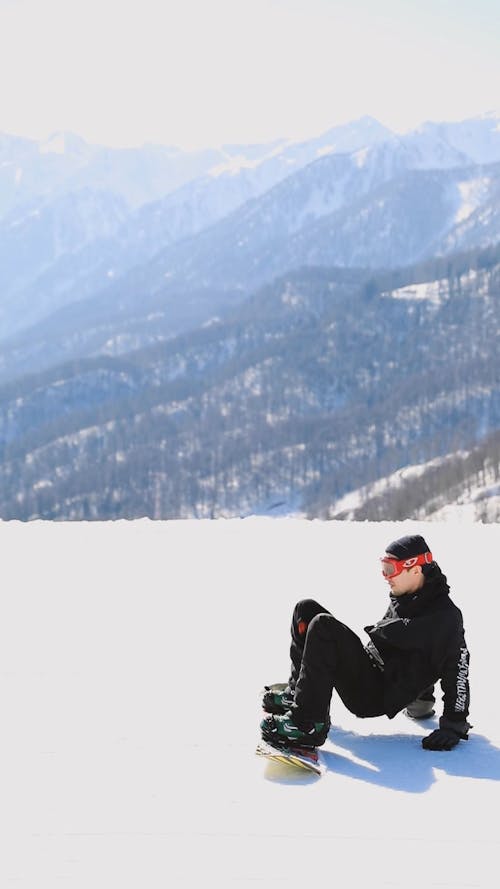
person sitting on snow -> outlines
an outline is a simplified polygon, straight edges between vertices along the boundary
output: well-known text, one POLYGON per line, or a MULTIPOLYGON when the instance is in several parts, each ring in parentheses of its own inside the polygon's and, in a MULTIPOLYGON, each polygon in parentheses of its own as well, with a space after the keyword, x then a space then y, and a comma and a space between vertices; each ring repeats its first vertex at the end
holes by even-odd
POLYGON ((390 586, 390 604, 383 618, 377 624, 364 627, 370 638, 366 647, 351 629, 339 621, 324 607, 310 598, 298 602, 293 613, 291 629, 291 674, 287 688, 278 692, 267 686, 261 703, 268 714, 261 722, 262 737, 271 744, 287 746, 320 746, 326 741, 330 727, 330 701, 334 687, 347 708, 358 717, 394 716, 401 711, 416 719, 424 719, 434 714, 434 684, 441 680, 444 708, 438 728, 422 740, 422 747, 431 750, 451 750, 462 739, 466 740, 471 727, 467 721, 469 710, 469 653, 465 641, 462 614, 449 597, 449 585, 421 535, 406 535, 392 542, 381 560, 383 574, 390 586))

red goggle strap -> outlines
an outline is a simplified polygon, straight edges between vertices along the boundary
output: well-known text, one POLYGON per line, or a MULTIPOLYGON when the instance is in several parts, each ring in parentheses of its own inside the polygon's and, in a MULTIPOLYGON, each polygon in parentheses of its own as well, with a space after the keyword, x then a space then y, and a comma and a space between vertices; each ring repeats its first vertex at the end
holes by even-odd
POLYGON ((428 552, 419 555, 408 559, 403 561, 403 567, 406 568, 412 567, 416 565, 420 565, 429 564, 433 561, 432 553, 428 551, 428 552))
POLYGON ((427 551, 427 552, 414 557, 411 557, 405 560, 398 560, 386 556, 381 559, 382 562, 391 562, 395 564, 400 565, 404 568, 409 568, 418 565, 430 564, 433 560, 432 552, 427 551))

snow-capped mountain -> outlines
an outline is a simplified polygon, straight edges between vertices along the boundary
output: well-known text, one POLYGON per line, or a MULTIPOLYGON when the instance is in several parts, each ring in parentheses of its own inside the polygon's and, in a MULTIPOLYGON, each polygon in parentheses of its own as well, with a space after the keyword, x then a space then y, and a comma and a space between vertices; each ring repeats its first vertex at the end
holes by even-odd
POLYGON ((366 118, 334 128, 320 137, 300 142, 286 140, 254 145, 227 145, 195 151, 184 151, 176 147, 147 145, 138 148, 114 149, 89 144, 73 133, 57 132, 39 142, 0 133, 0 218, 11 210, 25 202, 31 203, 38 198, 48 199, 65 192, 88 188, 114 192, 134 208, 163 197, 186 183, 208 174, 218 178, 227 174, 234 176, 243 171, 255 173, 256 193, 260 193, 293 170, 305 165, 326 151, 352 151, 364 145, 371 145, 389 136, 391 132, 373 119, 366 118))
POLYGON ((497 175, 492 175, 489 171, 498 169, 498 165, 483 168, 483 175, 480 169, 470 178, 458 183, 459 197, 453 225, 436 245, 436 253, 444 254, 471 247, 485 247, 490 244, 500 242, 500 183, 497 175))
POLYGON ((23 204, 49 200, 66 193, 86 188, 112 192, 133 207, 158 199, 188 181, 205 173, 226 156, 219 150, 206 150, 188 153, 173 147, 146 145, 140 148, 118 149, 90 145, 78 137, 67 133, 55 133, 47 140, 40 142, 0 134, 0 218, 23 204))
POLYGON ((144 270, 144 288, 149 293, 165 287, 165 280, 174 288, 216 287, 248 292, 292 268, 302 266, 397 267, 452 249, 462 249, 494 243, 497 237, 494 210, 500 174, 500 165, 457 167, 429 170, 412 168, 412 152, 402 143, 396 151, 393 145, 385 143, 370 150, 347 155, 328 155, 289 177, 257 199, 249 201, 229 216, 193 237, 177 243, 159 253, 144 270), (483 201, 492 203, 492 210, 473 231, 464 225, 472 212, 480 214, 483 201))
POLYGON ((290 268, 292 256, 298 265, 330 265, 371 267, 375 268, 404 266, 431 256, 488 246, 498 241, 498 207, 500 183, 500 163, 481 167, 456 168, 441 170, 409 170, 376 188, 364 197, 302 229, 275 251, 273 259, 278 269, 290 268))
MULTIPOLYGON (((128 306, 165 293, 212 290, 244 294, 295 266, 312 264, 374 267, 403 265, 433 254, 491 244, 498 238, 497 170, 493 164, 475 164, 470 158, 500 158, 499 119, 492 118, 455 124, 426 124, 405 136, 396 136, 368 117, 335 129, 301 144, 281 141, 267 145, 224 146, 220 150, 189 155, 172 148, 117 151, 92 147, 77 138, 59 133, 42 145, 3 138, 1 152, 5 159, 15 142, 22 161, 18 187, 24 187, 35 145, 38 162, 47 165, 51 175, 41 181, 51 194, 25 203, 9 215, 9 223, 45 207, 41 218, 46 219, 51 200, 60 201, 68 188, 92 181, 110 193, 109 217, 115 220, 114 195, 133 204, 122 224, 105 231, 96 223, 93 240, 73 244, 66 254, 45 249, 51 237, 38 223, 38 243, 29 229, 21 263, 8 262, 8 280, 1 296, 4 338, 71 303, 89 300, 88 310, 128 306), (162 199, 144 204, 149 184, 169 192, 162 199), (174 190, 168 190, 182 175, 190 180, 174 190), (203 167, 203 176, 191 176, 203 167)), ((12 161, 4 160, 0 169, 0 196, 2 175, 12 175, 12 161)), ((206 302, 207 318, 216 310, 206 302)))
MULTIPOLYGON (((22 262, 16 266, 15 255, 9 263, 5 289, 0 297, 0 316, 2 320, 2 338, 10 336, 20 329, 36 322, 38 318, 67 304, 100 293, 110 282, 122 276, 134 266, 147 263, 161 249, 197 233, 223 218, 252 198, 260 197, 274 184, 328 151, 357 148, 383 140, 390 132, 371 119, 364 119, 333 129, 320 138, 301 143, 281 142, 258 146, 223 146, 216 156, 217 163, 206 173, 177 188, 161 199, 130 210, 128 217, 118 229, 106 231, 96 224, 92 245, 85 239, 79 251, 77 243, 73 243, 68 255, 55 255, 45 247, 51 236, 50 231, 44 232, 42 224, 37 225, 38 243, 33 234, 27 235, 22 262), (45 256, 41 266, 37 259, 39 253, 45 256)), ((115 164, 110 153, 106 162, 102 151, 92 149, 81 140, 64 134, 55 134, 49 141, 38 146, 42 155, 62 156, 64 163, 75 166, 69 181, 75 187, 89 180, 102 190, 106 187, 110 196, 110 217, 124 190, 119 181, 124 172, 124 154, 119 152, 115 164)), ((9 227, 33 213, 43 220, 51 213, 56 214, 65 194, 70 202, 74 192, 55 191, 54 210, 50 211, 50 197, 40 198, 11 211, 7 223, 9 227)), ((127 178, 126 198, 133 203, 141 202, 140 195, 130 193, 144 187, 144 176, 139 170, 127 178)), ((167 155, 174 165, 179 161, 180 153, 170 149, 167 155)), ((129 161, 139 163, 139 155, 128 152, 129 161)), ((21 225, 17 239, 20 244, 23 229, 21 225)))
POLYGON ((24 206, 33 207, 38 203, 43 203, 65 190, 72 191, 68 181, 82 168, 87 168, 92 162, 97 150, 75 135, 66 133, 54 133, 49 139, 39 142, 0 133, 0 220, 12 211, 21 212, 24 206))
POLYGON ((470 158, 445 140, 438 128, 432 139, 430 129, 404 137, 394 137, 348 154, 329 154, 300 169, 197 236, 159 253, 150 269, 152 274, 167 276, 178 284, 224 286, 247 289, 257 286, 290 268, 302 265, 385 266, 403 265, 432 254, 494 243, 498 234, 494 220, 499 169, 498 163, 479 166, 471 163, 470 158), (474 230, 465 222, 474 213, 480 221, 474 230), (483 202, 486 212, 481 216, 483 202))
POLYGON ((432 141, 436 137, 474 163, 485 164, 496 162, 500 160, 500 111, 493 111, 486 114, 459 122, 435 123, 425 123, 415 131, 414 137, 432 141))
POLYGON ((25 205, 7 215, 0 222, 0 327, 4 336, 37 321, 54 308, 54 304, 46 288, 39 283, 55 267, 61 269, 57 284, 60 288, 64 278, 62 270, 66 268, 66 277, 74 287, 77 280, 75 265, 77 256, 87 256, 89 246, 98 238, 111 238, 128 216, 128 207, 122 199, 111 193, 82 189, 73 193, 66 193, 48 203, 38 202, 34 205, 25 205))
MULTIPOLYGON (((406 148, 392 155, 384 145, 369 153, 324 157, 283 181, 258 199, 251 200, 219 222, 182 241, 175 240, 218 212, 240 195, 241 177, 233 192, 230 188, 235 179, 227 178, 225 195, 215 185, 213 192, 189 186, 127 218, 113 236, 92 243, 68 256, 64 256, 19 290, 4 315, 4 330, 13 332, 20 318, 15 306, 25 306, 21 322, 28 329, 40 304, 48 317, 43 332, 30 331, 30 341, 46 340, 50 326, 65 338, 71 335, 71 324, 80 337, 83 328, 93 329, 107 318, 105 330, 113 317, 140 316, 145 306, 165 319, 161 336, 170 335, 217 314, 223 306, 239 302, 251 290, 294 267, 315 265, 372 268, 401 266, 434 255, 486 246, 499 241, 499 208, 500 164, 437 170, 405 170, 406 148), (156 252, 160 243, 170 243, 169 248, 156 252), (57 309, 68 306, 64 315, 57 315, 57 309)), ((119 351, 125 351, 129 342, 138 347, 141 340, 120 339, 119 351)), ((150 342, 150 334, 144 330, 144 343, 150 342)), ((16 366, 10 357, 6 366, 16 366)))
POLYGON ((232 147, 231 154, 226 163, 216 166, 210 171, 210 175, 217 176, 227 174, 236 175, 243 170, 253 171, 257 185, 255 195, 266 190, 292 173, 327 154, 349 154, 362 148, 376 145, 390 139, 393 135, 390 130, 371 117, 365 116, 349 123, 333 127, 316 137, 303 141, 283 140, 271 146, 269 151, 256 155, 248 146, 232 147))

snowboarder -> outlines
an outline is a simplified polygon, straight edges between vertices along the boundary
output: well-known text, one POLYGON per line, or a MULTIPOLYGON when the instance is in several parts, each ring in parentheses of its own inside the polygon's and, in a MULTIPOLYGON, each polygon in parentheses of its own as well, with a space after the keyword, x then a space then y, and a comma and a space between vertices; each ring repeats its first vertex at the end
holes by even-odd
POLYGON ((338 620, 324 607, 312 599, 301 600, 294 609, 291 628, 291 674, 287 687, 279 692, 270 688, 264 693, 262 703, 268 714, 261 722, 261 736, 272 744, 320 746, 326 741, 330 727, 330 701, 334 687, 347 708, 360 718, 387 715, 390 719, 403 709, 412 718, 424 719, 434 714, 434 684, 440 679, 443 692, 444 709, 437 729, 422 740, 422 747, 431 750, 451 750, 462 739, 466 740, 471 727, 467 721, 469 710, 469 653, 466 645, 461 612, 449 597, 449 585, 421 535, 408 535, 391 542, 381 560, 383 574, 390 586, 390 604, 383 618, 377 624, 364 627, 370 638, 366 647, 352 630, 338 620))

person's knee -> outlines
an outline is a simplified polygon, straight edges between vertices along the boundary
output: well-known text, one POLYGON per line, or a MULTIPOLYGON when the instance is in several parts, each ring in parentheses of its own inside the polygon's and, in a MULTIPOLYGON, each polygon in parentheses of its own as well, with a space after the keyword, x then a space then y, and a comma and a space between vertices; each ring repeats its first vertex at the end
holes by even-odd
POLYGON ((300 637, 305 635, 311 622, 320 614, 324 612, 324 608, 316 601, 312 599, 303 599, 296 603, 293 613, 293 624, 296 628, 300 637))
POLYGON ((308 631, 309 635, 316 635, 329 638, 334 636, 338 622, 330 613, 320 612, 312 618, 309 624, 308 631))

